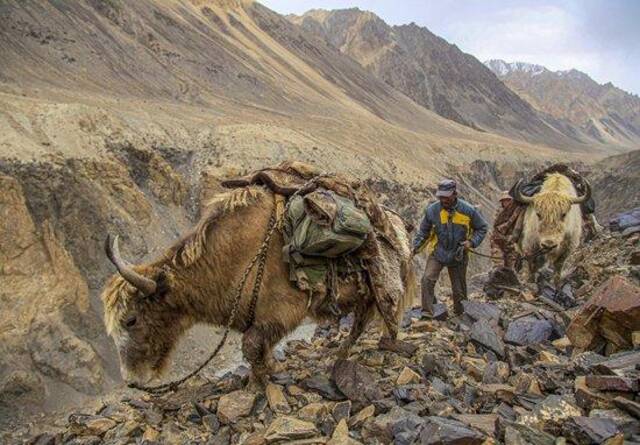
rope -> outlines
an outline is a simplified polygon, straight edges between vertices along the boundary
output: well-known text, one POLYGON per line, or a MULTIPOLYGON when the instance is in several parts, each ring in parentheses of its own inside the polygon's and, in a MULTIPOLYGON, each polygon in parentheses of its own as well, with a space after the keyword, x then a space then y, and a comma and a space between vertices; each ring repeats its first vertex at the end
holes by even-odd
POLYGON ((177 380, 155 386, 146 386, 133 383, 128 385, 131 388, 147 392, 151 394, 158 395, 176 391, 179 386, 199 373, 217 355, 224 345, 237 315, 242 293, 250 272, 257 262, 258 266, 252 292, 252 296, 249 308, 249 326, 253 323, 255 316, 255 310, 258 297, 263 278, 269 244, 276 227, 276 206, 274 206, 269 222, 265 237, 258 251, 245 270, 237 287, 230 316, 221 339, 215 349, 205 361, 193 371, 185 376, 177 380))
MULTIPOLYGON (((533 252, 532 254, 528 255, 522 256, 522 259, 526 260, 530 259, 535 258, 542 255, 547 253, 547 252, 552 249, 546 248, 539 248, 539 249, 533 252)), ((467 249, 467 251, 481 257, 492 259, 503 260, 503 257, 494 256, 483 254, 472 249, 467 249)))

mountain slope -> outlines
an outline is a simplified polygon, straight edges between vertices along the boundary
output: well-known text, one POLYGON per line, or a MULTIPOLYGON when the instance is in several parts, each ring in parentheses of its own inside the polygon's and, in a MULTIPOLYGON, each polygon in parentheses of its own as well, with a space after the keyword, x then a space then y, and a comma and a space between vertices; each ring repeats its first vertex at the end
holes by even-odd
POLYGON ((422 27, 415 25, 390 26, 373 13, 354 9, 328 11, 314 9, 301 16, 289 16, 290 20, 357 60, 370 71, 420 104, 447 118, 476 129, 493 132, 520 139, 562 147, 587 149, 584 145, 590 138, 560 121, 537 112, 526 102, 508 88, 487 68, 481 62, 422 27))
POLYGON ((577 70, 561 71, 551 71, 542 66, 523 63, 510 63, 500 60, 491 60, 486 62, 487 66, 514 91, 539 110, 560 119, 567 120, 598 141, 640 147, 640 97, 626 92, 609 83, 600 85, 586 74, 577 70))

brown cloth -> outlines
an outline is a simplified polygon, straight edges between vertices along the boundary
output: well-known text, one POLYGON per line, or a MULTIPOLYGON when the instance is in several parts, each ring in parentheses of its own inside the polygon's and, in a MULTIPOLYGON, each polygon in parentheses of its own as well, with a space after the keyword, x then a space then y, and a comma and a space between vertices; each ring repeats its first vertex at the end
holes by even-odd
MULTIPOLYGON (((397 328, 395 320, 395 315, 398 302, 386 290, 383 267, 378 260, 380 256, 380 238, 382 238, 398 252, 402 252, 400 242, 397 238, 385 209, 378 203, 372 191, 360 180, 337 174, 328 175, 314 166, 296 161, 285 161, 276 166, 262 169, 241 177, 229 179, 222 182, 223 186, 229 188, 243 187, 251 185, 264 185, 275 193, 288 197, 300 190, 300 194, 304 195, 313 191, 318 188, 330 190, 341 196, 353 200, 357 207, 364 211, 369 218, 375 230, 370 234, 362 247, 352 254, 362 261, 366 272, 370 289, 374 297, 379 311, 392 338, 396 338, 397 328), (307 184, 316 177, 311 187, 301 190, 307 184)), ((326 295, 330 296, 335 289, 326 289, 326 295)), ((333 283, 327 283, 329 287, 333 283)))
POLYGON ((310 189, 300 192, 304 195, 318 188, 324 188, 354 201, 358 207, 365 211, 371 222, 381 235, 385 237, 392 245, 396 246, 395 233, 392 229, 384 208, 378 203, 372 191, 360 180, 337 174, 329 175, 312 165, 296 161, 284 161, 276 166, 262 169, 241 177, 233 178, 223 181, 222 186, 229 188, 243 187, 250 185, 264 185, 275 193, 289 197, 299 190, 314 178, 318 178, 310 189))
POLYGON ((502 261, 505 267, 513 269, 518 259, 518 256, 515 245, 522 231, 523 216, 526 209, 526 206, 512 200, 506 207, 499 209, 495 218, 493 230, 491 234, 490 241, 493 256, 502 256, 502 261))

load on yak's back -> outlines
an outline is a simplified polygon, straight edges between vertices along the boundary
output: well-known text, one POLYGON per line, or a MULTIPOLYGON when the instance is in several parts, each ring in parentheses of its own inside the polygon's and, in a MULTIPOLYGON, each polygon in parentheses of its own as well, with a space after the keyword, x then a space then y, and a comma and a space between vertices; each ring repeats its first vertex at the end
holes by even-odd
POLYGON ((357 180, 335 175, 325 175, 308 165, 294 162, 286 162, 273 168, 264 169, 223 183, 232 190, 217 197, 192 232, 167 250, 161 258, 148 264, 131 265, 121 257, 117 237, 107 239, 107 254, 119 272, 107 284, 103 296, 107 329, 118 349, 123 377, 129 383, 140 386, 161 375, 180 336, 195 323, 223 325, 243 333, 242 353, 251 365, 255 383, 264 384, 271 370, 272 349, 277 342, 299 325, 307 315, 318 320, 336 319, 350 312, 355 314, 351 333, 337 352, 343 358, 375 315, 381 315, 385 329, 381 344, 388 349, 402 350, 404 345, 396 340, 400 318, 415 292, 415 279, 412 268, 408 232, 399 216, 379 205, 367 187, 357 180))

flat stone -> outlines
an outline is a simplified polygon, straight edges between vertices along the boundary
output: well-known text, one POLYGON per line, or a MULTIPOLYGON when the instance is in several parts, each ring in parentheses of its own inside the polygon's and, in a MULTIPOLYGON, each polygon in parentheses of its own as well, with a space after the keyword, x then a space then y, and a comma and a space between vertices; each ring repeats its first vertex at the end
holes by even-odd
POLYGON ((639 382, 637 378, 629 378, 614 376, 602 376, 590 375, 585 377, 586 386, 592 389, 603 391, 636 392, 638 392, 640 388, 639 382))
POLYGON ((638 419, 640 419, 640 403, 635 402, 622 397, 617 397, 613 399, 614 405, 619 408, 627 412, 638 419))
POLYGON ((486 437, 482 433, 456 420, 439 417, 428 417, 424 419, 424 425, 420 434, 420 443, 423 445, 455 445, 459 444, 472 445, 480 445, 484 443, 486 437))
POLYGON ((419 383, 422 377, 417 373, 410 368, 406 366, 402 371, 398 377, 396 381, 396 385, 404 385, 412 383, 419 383))
POLYGON ((482 432, 490 437, 497 437, 498 427, 498 414, 454 414, 452 417, 457 420, 482 432))
POLYGON ((447 306, 441 303, 437 303, 433 305, 433 319, 440 321, 445 321, 448 317, 449 316, 447 306))
POLYGON ((501 312, 500 308, 496 304, 492 303, 468 300, 462 302, 464 315, 470 318, 472 322, 483 320, 498 322, 500 318, 501 312))
POLYGON ((269 406, 273 411, 277 413, 286 414, 291 412, 291 408, 284 394, 283 388, 279 385, 269 383, 266 387, 265 391, 269 406))
POLYGON ((237 390, 223 396, 219 399, 217 410, 217 416, 221 423, 226 424, 234 423, 237 420, 242 417, 248 416, 251 412, 256 399, 256 395, 242 390, 237 390))
POLYGON ((334 382, 329 379, 325 374, 318 374, 305 379, 301 382, 301 386, 307 390, 315 392, 325 398, 330 400, 339 401, 346 399, 345 395, 338 389, 334 382))
POLYGON ((619 409, 610 409, 606 410, 594 409, 589 412, 589 417, 601 418, 605 418, 613 421, 620 430, 628 437, 635 434, 635 435, 640 434, 640 422, 635 418, 629 414, 619 409))
POLYGON ((357 428, 361 427, 364 422, 375 414, 375 406, 372 404, 362 409, 349 419, 348 425, 353 428, 357 428))
POLYGON ((334 366, 332 376, 339 391, 347 397, 355 405, 359 407, 365 406, 376 400, 383 398, 382 392, 378 386, 376 377, 366 368, 355 361, 345 360, 337 360, 334 366))
POLYGON ((497 354, 501 359, 505 354, 505 348, 504 344, 489 321, 482 319, 473 324, 471 329, 470 336, 471 340, 489 349, 497 354))
POLYGON ((586 384, 586 380, 585 376, 577 376, 574 382, 574 395, 578 406, 588 411, 594 409, 609 409, 613 407, 613 402, 612 397, 609 397, 605 394, 599 391, 588 388, 586 384))
POLYGON ((312 403, 307 405, 306 405, 299 410, 297 414, 299 418, 308 421, 312 422, 325 416, 328 412, 328 406, 324 403, 312 403))
POLYGON ((73 414, 69 416, 69 421, 72 431, 76 432, 80 435, 84 435, 88 436, 92 435, 96 436, 100 436, 116 426, 117 422, 107 417, 96 415, 91 415, 73 414))
POLYGON ((393 428, 397 423, 401 422, 407 418, 415 415, 400 407, 395 406, 387 413, 379 415, 364 425, 363 430, 363 438, 374 438, 383 443, 391 443, 394 437, 393 428))
POLYGON ((546 319, 541 320, 533 316, 526 316, 513 321, 508 325, 504 340, 507 343, 521 346, 525 346, 533 344, 537 344, 551 339, 553 332, 553 325, 546 319))
POLYGON ((275 419, 267 429, 264 435, 265 440, 269 443, 272 443, 284 441, 290 441, 310 438, 318 434, 319 432, 313 423, 301 420, 294 417, 286 416, 282 416, 275 419))
POLYGON ((542 431, 523 425, 514 423, 507 426, 505 430, 505 439, 504 441, 505 445, 555 445, 556 441, 555 437, 542 431))
POLYGON ((563 428, 563 432, 565 436, 571 439, 578 444, 599 444, 621 433, 621 431, 613 420, 604 418, 598 418, 578 416, 567 419, 563 428))

